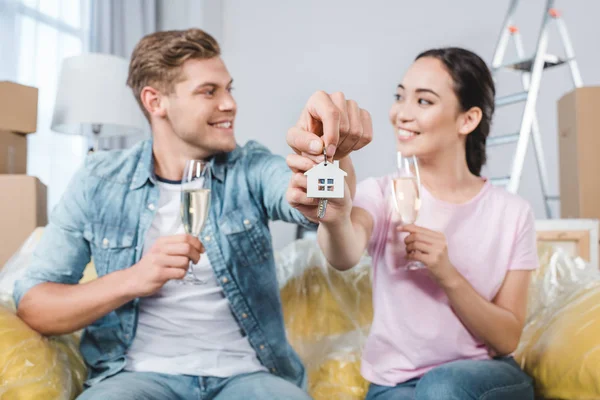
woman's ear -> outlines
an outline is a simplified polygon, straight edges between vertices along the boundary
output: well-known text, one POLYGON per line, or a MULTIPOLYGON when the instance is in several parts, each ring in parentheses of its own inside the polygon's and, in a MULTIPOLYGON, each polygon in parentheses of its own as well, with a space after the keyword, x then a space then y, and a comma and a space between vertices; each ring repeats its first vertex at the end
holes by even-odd
POLYGON ((475 130, 479 124, 482 118, 482 110, 478 107, 473 107, 466 111, 462 113, 459 117, 458 124, 459 124, 458 129, 459 134, 465 135, 469 134, 475 130))

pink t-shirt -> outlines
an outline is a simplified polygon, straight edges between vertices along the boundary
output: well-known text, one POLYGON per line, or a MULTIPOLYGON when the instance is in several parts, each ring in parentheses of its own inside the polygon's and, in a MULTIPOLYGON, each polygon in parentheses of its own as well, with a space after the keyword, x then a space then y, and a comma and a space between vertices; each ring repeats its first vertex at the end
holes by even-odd
MULTIPOLYGON (((427 270, 407 271, 396 267, 405 263, 405 248, 404 239, 408 234, 395 231, 399 223, 391 198, 391 179, 387 177, 367 179, 358 185, 354 205, 368 211, 373 216, 374 226, 368 249, 373 260, 374 276, 373 289, 374 319, 364 350, 361 371, 366 379, 376 384, 391 386, 422 375, 436 366, 459 359, 489 359, 488 351, 483 342, 472 336, 453 311, 445 292, 429 275, 427 270)), ((421 209, 415 225, 442 232, 446 235, 450 261, 484 299, 493 300, 509 270, 532 270, 538 267, 534 219, 531 208, 525 200, 493 185, 488 182, 474 198, 464 204, 452 204, 436 199, 423 187, 421 209)))

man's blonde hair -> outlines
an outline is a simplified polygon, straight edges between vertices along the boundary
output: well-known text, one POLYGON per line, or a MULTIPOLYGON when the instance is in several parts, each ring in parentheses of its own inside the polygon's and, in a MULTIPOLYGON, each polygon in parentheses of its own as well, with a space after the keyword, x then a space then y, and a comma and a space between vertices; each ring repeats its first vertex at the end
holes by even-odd
POLYGON ((181 79, 181 67, 186 60, 193 59, 209 59, 220 55, 220 48, 216 40, 209 34, 199 29, 189 29, 187 30, 176 30, 156 32, 143 37, 135 47, 130 61, 127 85, 132 88, 135 97, 147 118, 149 116, 143 105, 140 97, 142 89, 147 86, 151 86, 167 94, 172 92, 175 84, 181 79))

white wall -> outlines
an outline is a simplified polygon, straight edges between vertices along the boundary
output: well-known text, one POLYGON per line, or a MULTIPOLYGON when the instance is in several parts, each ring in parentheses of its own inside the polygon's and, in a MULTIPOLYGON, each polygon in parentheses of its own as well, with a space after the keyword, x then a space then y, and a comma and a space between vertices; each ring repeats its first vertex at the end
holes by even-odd
MULTIPOLYGON (((289 153, 284 140, 286 131, 295 121, 304 102, 313 91, 320 89, 330 91, 341 90, 371 112, 374 120, 375 137, 372 144, 354 156, 359 178, 384 174, 393 169, 393 139, 387 115, 395 88, 405 70, 420 51, 437 46, 461 46, 473 50, 490 62, 509 1, 444 0, 348 2, 340 0, 291 2, 226 0, 223 9, 223 40, 224 56, 236 81, 236 98, 239 104, 237 134, 241 142, 254 137, 282 155, 289 153)), ((600 37, 600 26, 596 17, 600 11, 600 1, 559 1, 555 4, 564 11, 585 84, 600 84, 600 54, 597 42, 600 37)), ((543 82, 537 107, 541 126, 552 191, 558 192, 557 118, 556 101, 571 88, 570 76, 566 67, 548 71, 543 82)), ((545 2, 541 0, 521 1, 516 20, 524 37, 526 50, 533 52, 545 2)), ((533 156, 531 151, 525 165, 520 194, 533 204, 538 218, 544 218, 544 209, 533 156)), ((515 145, 490 150, 489 168, 484 172, 489 176, 507 175, 515 145)), ((497 112, 493 132, 502 134, 518 130, 522 107, 517 105, 497 112)), ((498 78, 498 94, 506 94, 519 90, 520 81, 517 75, 505 73, 498 78)), ((275 224, 275 247, 287 243, 293 236, 292 229, 275 224)), ((556 33, 551 33, 550 51, 562 51, 556 33)))
POLYGON ((217 41, 222 42, 222 20, 223 16, 222 7, 223 3, 219 0, 158 0, 158 30, 185 29, 195 27, 201 28, 210 33, 215 37, 217 41))
MULTIPOLYGON (((284 155, 289 152, 285 142, 286 130, 294 124, 305 101, 314 90, 342 91, 371 112, 374 120, 375 137, 373 143, 354 156, 359 179, 390 172, 394 165, 393 138, 387 115, 395 88, 405 70, 420 51, 437 46, 461 46, 475 51, 489 63, 509 1, 456 0, 382 1, 305 0, 301 2, 225 0, 215 7, 214 0, 204 0, 202 17, 183 9, 185 3, 194 4, 194 0, 175 0, 172 8, 179 17, 171 18, 170 24, 182 28, 192 24, 203 27, 220 39, 226 61, 235 80, 235 94, 239 107, 236 133, 241 143, 251 138, 261 141, 277 153, 284 155)), ((558 0, 555 5, 563 10, 586 85, 600 84, 600 53, 597 49, 600 32, 597 16, 600 12, 600 2, 589 0, 558 0)), ((557 119, 555 102, 571 88, 570 76, 566 67, 548 71, 543 82, 537 109, 541 126, 552 191, 558 191, 557 119)), ((533 52, 545 2, 541 0, 521 1, 516 20, 524 37, 526 50, 533 52)), ((544 209, 531 150, 525 165, 520 193, 533 204, 538 218, 544 218, 544 209)), ((513 146, 491 149, 486 176, 507 175, 515 145, 513 146)), ((518 105, 497 112, 493 132, 500 134, 518 130, 522 107, 518 105)), ((520 89, 519 76, 506 73, 498 77, 498 94, 507 94, 520 89)), ((275 247, 280 247, 293 238, 294 228, 277 223, 273 226, 275 247)), ((556 33, 551 33, 550 51, 562 51, 556 33)), ((512 50, 506 55, 513 56, 512 50)))

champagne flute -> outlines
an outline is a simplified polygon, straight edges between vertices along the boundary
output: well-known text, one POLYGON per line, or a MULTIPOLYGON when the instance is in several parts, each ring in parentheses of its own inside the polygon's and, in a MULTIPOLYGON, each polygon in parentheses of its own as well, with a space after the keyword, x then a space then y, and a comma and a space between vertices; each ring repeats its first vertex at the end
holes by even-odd
MULTIPOLYGON (((397 166, 398 170, 392 181, 392 195, 395 207, 398 214, 403 225, 414 224, 417 218, 420 207, 421 191, 421 187, 418 164, 416 156, 405 157, 399 151, 397 154, 397 166)), ((424 264, 418 261, 410 261, 400 267, 410 270, 426 268, 424 264)))
MULTIPOLYGON (((199 236, 207 219, 210 206, 210 168, 208 162, 201 160, 187 160, 181 184, 181 215, 184 228, 186 233, 195 237, 199 236)), ((185 276, 179 283, 196 285, 208 283, 205 281, 197 278, 193 271, 194 264, 190 259, 189 267, 185 276)))

